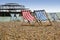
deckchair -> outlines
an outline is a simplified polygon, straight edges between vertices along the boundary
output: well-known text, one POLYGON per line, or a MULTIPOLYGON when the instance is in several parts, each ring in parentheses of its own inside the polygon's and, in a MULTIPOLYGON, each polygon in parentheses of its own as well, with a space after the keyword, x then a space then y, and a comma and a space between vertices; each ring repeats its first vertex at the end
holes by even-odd
POLYGON ((52 20, 52 21, 56 21, 60 19, 59 18, 56 13, 50 13, 52 20))
POLYGON ((28 21, 27 24, 25 24, 27 23, 23 24, 24 23, 23 21, 22 25, 33 25, 30 23, 34 21, 34 17, 31 15, 29 10, 22 10, 22 15, 25 21, 26 19, 28 21))
POLYGON ((50 15, 52 19, 52 22, 55 26, 55 22, 57 25, 57 22, 59 19, 58 15, 55 13, 50 13, 50 15))
POLYGON ((45 11, 46 10, 37 10, 33 11, 35 12, 36 19, 37 19, 39 23, 40 20, 40 24, 43 25, 44 23, 43 22, 47 20, 48 20, 50 24, 48 25, 52 24, 51 23, 45 11))
POLYGON ((11 21, 12 21, 16 20, 14 18, 14 14, 10 14, 11 16, 11 21))
POLYGON ((19 21, 19 14, 16 14, 16 20, 19 21))

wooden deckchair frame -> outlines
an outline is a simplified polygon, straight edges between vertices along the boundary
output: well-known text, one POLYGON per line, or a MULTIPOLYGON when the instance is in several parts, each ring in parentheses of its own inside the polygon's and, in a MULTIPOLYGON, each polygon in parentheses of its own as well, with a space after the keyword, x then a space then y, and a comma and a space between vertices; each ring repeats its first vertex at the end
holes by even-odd
MULTIPOLYGON (((48 21, 49 21, 50 25, 52 25, 52 24, 46 12, 45 13, 44 17, 45 15, 48 21)), ((40 21, 41 25, 43 26, 41 19, 40 21)), ((41 10, 36 10, 39 11, 41 10)))

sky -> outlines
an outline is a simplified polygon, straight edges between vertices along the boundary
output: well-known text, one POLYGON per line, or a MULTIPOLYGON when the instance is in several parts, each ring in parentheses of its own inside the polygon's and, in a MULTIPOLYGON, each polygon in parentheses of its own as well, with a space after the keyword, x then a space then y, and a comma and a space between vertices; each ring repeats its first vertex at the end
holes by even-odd
POLYGON ((33 11, 34 10, 40 10, 45 9, 47 13, 48 12, 60 12, 60 0, 1 0, 0 2, 0 6, 1 4, 10 3, 17 3, 21 5, 23 5, 27 8, 28 8, 33 11))

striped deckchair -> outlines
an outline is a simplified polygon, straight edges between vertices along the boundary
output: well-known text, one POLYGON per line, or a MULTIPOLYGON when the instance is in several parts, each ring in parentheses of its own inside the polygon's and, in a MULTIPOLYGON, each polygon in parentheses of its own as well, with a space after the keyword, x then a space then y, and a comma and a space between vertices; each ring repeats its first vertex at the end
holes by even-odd
POLYGON ((46 10, 36 10, 34 11, 37 21, 38 19, 38 23, 40 20, 40 24, 43 25, 42 22, 46 22, 47 20, 51 23, 45 11, 46 10))
POLYGON ((35 18, 30 14, 30 11, 26 10, 22 10, 22 14, 24 19, 28 21, 28 22, 30 26, 30 22, 33 22, 35 18))
POLYGON ((16 20, 19 21, 19 14, 16 14, 16 20))
POLYGON ((15 14, 10 14, 11 16, 11 20, 14 21, 15 20, 14 17, 15 14))
POLYGON ((56 13, 50 13, 52 20, 52 21, 56 21, 60 19, 59 18, 56 13))
POLYGON ((53 25, 56 26, 60 26, 58 25, 59 19, 59 18, 57 14, 55 13, 50 13, 50 14, 52 21, 53 25))

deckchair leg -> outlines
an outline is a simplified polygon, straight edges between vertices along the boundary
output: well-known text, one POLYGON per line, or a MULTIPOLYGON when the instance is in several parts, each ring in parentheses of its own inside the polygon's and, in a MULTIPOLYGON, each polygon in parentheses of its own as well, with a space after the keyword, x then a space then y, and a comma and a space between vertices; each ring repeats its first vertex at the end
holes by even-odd
POLYGON ((30 21, 27 22, 30 24, 30 21))
POLYGON ((40 19, 40 21, 41 27, 43 25, 41 21, 40 19))
POLYGON ((40 26, 40 22, 37 21, 37 22, 40 26))
POLYGON ((24 25, 24 21, 25 22, 23 18, 23 23, 22 21, 21 25, 24 25))
POLYGON ((50 23, 51 26, 52 24, 52 23, 49 18, 48 19, 50 23))
POLYGON ((49 21, 50 25, 52 25, 52 23, 49 18, 47 14, 48 13, 45 13, 47 17, 47 18, 49 21))
POLYGON ((34 15, 35 20, 34 26, 37 26, 35 25, 37 22, 39 26, 39 24, 35 16, 34 15))

